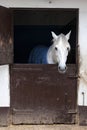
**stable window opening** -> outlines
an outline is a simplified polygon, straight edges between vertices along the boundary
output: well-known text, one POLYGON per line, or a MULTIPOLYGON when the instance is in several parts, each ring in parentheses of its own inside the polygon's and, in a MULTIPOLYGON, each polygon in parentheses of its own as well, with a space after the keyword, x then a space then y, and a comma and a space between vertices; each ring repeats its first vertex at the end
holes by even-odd
POLYGON ((28 63, 29 55, 32 49, 38 45, 44 45, 48 47, 52 44, 52 38, 51 31, 54 31, 57 35, 61 33, 66 34, 71 30, 71 33, 69 41, 71 48, 71 50, 68 56, 67 64, 76 64, 77 60, 77 51, 78 27, 78 9, 13 9, 14 27, 14 63, 28 63))

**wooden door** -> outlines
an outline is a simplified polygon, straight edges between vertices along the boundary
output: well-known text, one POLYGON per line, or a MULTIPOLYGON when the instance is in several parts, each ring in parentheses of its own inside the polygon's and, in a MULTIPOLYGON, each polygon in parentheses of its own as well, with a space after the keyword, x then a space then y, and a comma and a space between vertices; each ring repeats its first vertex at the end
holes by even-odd
POLYGON ((12 24, 13 26, 12 21, 12 11, 9 9, 4 7, 0 7, 0 64, 8 64, 13 63, 13 27, 12 24))
MULTIPOLYGON (((0 6, 0 65, 4 66, 2 65, 7 64, 11 64, 13 61, 13 35, 12 37, 13 33, 12 20, 12 11, 10 9, 3 7, 0 6)), ((0 126, 7 126, 9 124, 10 110, 9 105, 8 107, 6 106, 0 106, 0 126)), ((2 94, 2 90, 4 86, 5 88, 4 82, 5 82, 3 78, 3 84, 0 83, 0 91, 2 94)), ((3 98, 6 98, 4 92, 3 94, 3 98)), ((4 72, 3 70, 1 71, 0 72, 1 72, 5 73, 4 72)), ((1 74, 3 73, 0 73, 0 76, 2 76, 1 74)), ((2 81, 2 77, 1 79, 0 81, 2 81)), ((1 100, 3 100, 2 98, 1 100)))
POLYGON ((68 65, 68 69, 66 73, 64 74, 60 74, 56 65, 28 65, 30 64, 24 65, 21 64, 17 65, 16 64, 11 67, 11 99, 12 117, 13 117, 12 120, 13 124, 50 124, 65 123, 69 123, 69 124, 74 123, 76 122, 76 118, 77 100, 77 84, 76 69, 76 65, 68 65))
POLYGON ((49 46, 50 40, 49 42, 50 36, 49 32, 51 32, 51 30, 55 30, 58 34, 57 30, 60 33, 59 29, 66 34, 71 30, 72 30, 71 37, 69 42, 71 43, 71 52, 68 58, 69 58, 68 64, 69 63, 67 71, 65 74, 60 74, 58 71, 57 65, 45 65, 19 64, 15 64, 11 66, 11 102, 12 116, 12 120, 13 124, 48 124, 67 123, 71 124, 76 122, 77 97, 77 76, 76 78, 77 70, 76 56, 77 40, 78 36, 77 35, 78 14, 78 10, 62 9, 52 9, 54 8, 46 9, 48 8, 42 9, 33 8, 31 9, 16 9, 14 10, 14 14, 15 24, 20 26, 16 26, 15 35, 15 44, 14 48, 15 56, 14 58, 16 62, 14 63, 27 63, 25 59, 27 59, 27 52, 29 57, 29 53, 30 49, 38 44, 36 43, 49 46), (42 30, 42 37, 40 37, 38 42, 38 37, 41 33, 42 30), (65 25, 65 27, 60 28, 62 27, 59 25, 65 25), (29 47, 28 52, 25 48, 25 45, 27 49, 29 47), (32 33, 35 37, 30 36, 32 33), (30 38, 28 41, 24 39, 28 39, 29 36, 30 38), (21 46, 22 50, 23 51, 19 51, 21 46), (25 38, 24 35, 28 37, 25 38), (66 19, 63 17, 66 16, 66 19), (73 22, 72 19, 72 15, 73 17, 73 22), (35 30, 35 32, 33 31, 31 30, 35 30), (18 20, 18 25, 17 23, 18 20), (30 26, 25 26, 28 25, 30 26), (26 30, 28 31, 23 31, 26 30), (36 34, 37 31, 37 36, 36 34), (44 40, 43 38, 44 35, 44 40), (34 40, 29 40, 32 39, 34 40))

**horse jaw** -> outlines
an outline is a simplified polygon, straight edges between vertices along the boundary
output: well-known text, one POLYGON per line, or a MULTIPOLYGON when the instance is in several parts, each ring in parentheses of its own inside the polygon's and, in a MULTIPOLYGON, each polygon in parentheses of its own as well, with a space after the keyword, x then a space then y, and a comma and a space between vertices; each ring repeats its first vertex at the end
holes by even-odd
POLYGON ((47 63, 50 64, 55 64, 53 61, 52 54, 48 49, 47 56, 47 63))
POLYGON ((49 50, 48 48, 47 56, 47 60, 48 64, 55 64, 57 63, 53 60, 54 58, 54 56, 52 52, 53 50, 53 46, 50 46, 49 50))

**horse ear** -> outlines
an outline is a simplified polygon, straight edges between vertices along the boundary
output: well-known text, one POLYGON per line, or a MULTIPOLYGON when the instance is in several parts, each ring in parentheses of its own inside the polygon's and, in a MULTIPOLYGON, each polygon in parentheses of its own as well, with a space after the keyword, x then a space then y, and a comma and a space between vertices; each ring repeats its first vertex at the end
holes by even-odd
POLYGON ((52 37, 55 39, 57 39, 59 37, 52 31, 51 30, 52 37))
POLYGON ((67 40, 69 40, 71 32, 71 29, 70 32, 67 34, 66 35, 67 40))

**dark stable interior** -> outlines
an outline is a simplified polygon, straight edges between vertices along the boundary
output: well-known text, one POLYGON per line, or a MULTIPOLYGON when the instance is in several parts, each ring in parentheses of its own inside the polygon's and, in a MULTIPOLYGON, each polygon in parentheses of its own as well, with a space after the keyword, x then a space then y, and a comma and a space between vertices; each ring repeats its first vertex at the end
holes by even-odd
POLYGON ((14 10, 14 63, 28 63, 28 61, 29 55, 31 51, 35 46, 40 45, 44 45, 49 46, 52 44, 52 40, 51 31, 53 31, 57 34, 64 33, 62 34, 67 34, 71 29, 71 35, 69 41, 69 42, 71 46, 71 50, 68 57, 67 63, 71 64, 75 64, 76 62, 76 52, 77 34, 77 21, 78 23, 77 16, 77 10, 41 10, 24 10, 20 9, 22 10, 14 10))

